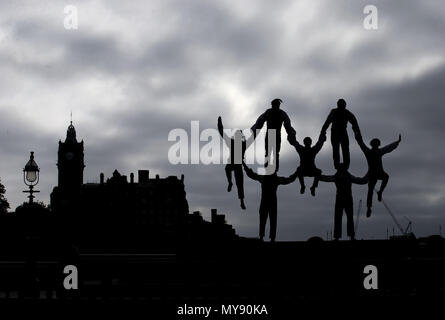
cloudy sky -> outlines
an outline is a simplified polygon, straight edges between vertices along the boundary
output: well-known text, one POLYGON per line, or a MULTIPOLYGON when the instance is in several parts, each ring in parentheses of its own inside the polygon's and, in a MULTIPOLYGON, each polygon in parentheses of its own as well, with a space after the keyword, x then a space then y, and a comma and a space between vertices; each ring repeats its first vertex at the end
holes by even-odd
MULTIPOLYGON (((100 171, 109 177, 116 168, 125 175, 143 168, 162 177, 184 173, 190 211, 199 210, 208 218, 210 208, 218 208, 242 236, 256 236, 258 231, 259 184, 245 179, 247 211, 241 211, 235 192, 227 193, 223 165, 170 165, 167 156, 171 144, 166 137, 173 128, 190 129, 190 121, 199 120, 201 129, 215 127, 217 117, 221 115, 227 127, 249 128, 275 97, 284 99, 282 107, 290 116, 299 140, 307 136, 316 137, 326 116, 339 97, 345 98, 351 111, 357 116, 365 141, 378 136, 384 144, 392 142, 400 132, 404 138, 399 148, 385 158, 384 165, 391 178, 384 197, 403 225, 410 219, 417 235, 438 234, 441 223, 445 229, 444 115, 445 85, 445 5, 442 1, 390 0, 381 1, 319 0, 295 1, 242 0, 114 1, 0 1, 0 175, 13 209, 25 200, 22 170, 32 149, 41 170, 38 199, 48 203, 51 190, 57 183, 57 149, 59 139, 64 139, 72 110, 78 138, 85 140, 85 182, 97 182, 100 171), (378 30, 365 30, 363 9, 369 3, 378 7, 378 30), (64 6, 72 4, 78 9, 78 30, 64 29, 64 6)), ((279 189, 278 240, 303 240, 315 235, 325 237, 327 231, 332 229, 335 189, 332 184, 321 183, 316 198, 299 195, 299 185, 295 183, 279 189)), ((372 219, 360 219, 358 238, 384 238, 394 224, 382 204, 376 202, 372 219)), ((280 175, 290 175, 298 164, 297 153, 283 141, 280 175)), ((366 160, 351 138, 351 173, 361 177, 366 171, 366 160)), ((333 174, 331 145, 327 142, 317 159, 317 165, 327 174, 333 174)), ((356 206, 366 195, 366 186, 355 186, 354 193, 356 206)))

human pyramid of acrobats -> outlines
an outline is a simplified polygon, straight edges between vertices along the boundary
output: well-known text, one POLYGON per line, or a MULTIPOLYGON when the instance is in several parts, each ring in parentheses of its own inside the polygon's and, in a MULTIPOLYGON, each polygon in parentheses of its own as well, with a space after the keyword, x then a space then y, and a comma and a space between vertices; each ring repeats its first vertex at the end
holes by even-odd
POLYGON ((347 219, 347 234, 351 240, 355 239, 353 220, 353 207, 352 184, 368 184, 367 203, 367 217, 371 216, 372 210, 373 192, 378 180, 382 181, 378 192, 378 201, 382 201, 382 195, 390 176, 383 170, 382 157, 397 148, 402 139, 400 133, 398 140, 384 147, 380 147, 380 140, 375 138, 370 141, 370 148, 364 143, 356 117, 346 108, 346 101, 342 99, 337 100, 337 108, 332 109, 322 127, 317 143, 313 147, 311 137, 304 137, 302 146, 296 139, 296 133, 286 112, 280 109, 282 99, 273 99, 271 103, 271 107, 262 114, 251 128, 251 135, 247 140, 241 130, 236 130, 233 137, 229 137, 224 131, 221 117, 218 118, 218 130, 230 151, 230 158, 225 168, 228 184, 227 192, 232 190, 232 171, 234 176, 242 209, 246 209, 244 201, 243 168, 247 176, 261 184, 261 200, 259 209, 260 223, 259 237, 263 242, 267 219, 270 218, 270 239, 273 243, 276 237, 277 215, 277 190, 278 186, 292 183, 298 178, 300 182, 300 193, 304 194, 306 189, 304 177, 314 177, 310 191, 313 197, 319 182, 334 182, 336 186, 336 196, 334 222, 334 239, 338 240, 342 234, 342 215, 345 211, 347 219), (258 133, 266 122, 267 128, 265 139, 265 167, 273 167, 273 172, 262 175, 256 173, 245 164, 244 155, 247 149, 254 141, 258 133), (300 165, 293 174, 288 177, 281 177, 277 175, 279 167, 279 157, 281 141, 281 129, 283 125, 286 131, 289 143, 294 146, 300 158, 300 165), (350 164, 349 141, 347 130, 348 123, 351 124, 357 142, 366 157, 368 165, 368 171, 365 176, 359 178, 349 173, 348 169, 350 164), (326 131, 331 125, 331 139, 334 167, 338 171, 333 175, 323 175, 321 170, 315 166, 315 159, 326 140, 326 131), (241 161, 237 158, 236 146, 241 146, 241 161), (268 165, 272 158, 275 163, 274 167, 268 165), (342 152, 342 162, 340 162, 340 147, 342 152), (271 132, 275 133, 275 137, 269 137, 271 132))

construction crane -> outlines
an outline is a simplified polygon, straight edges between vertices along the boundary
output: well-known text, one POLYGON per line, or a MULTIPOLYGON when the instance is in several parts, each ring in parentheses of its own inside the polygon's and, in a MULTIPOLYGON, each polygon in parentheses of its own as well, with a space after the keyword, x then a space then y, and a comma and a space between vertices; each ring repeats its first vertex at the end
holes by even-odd
POLYGON ((412 221, 410 220, 405 216, 404 217, 408 222, 408 224, 405 230, 405 234, 412 233, 413 233, 412 230, 412 221))
POLYGON ((412 223, 409 219, 405 217, 408 221, 409 222, 405 230, 403 228, 396 218, 394 214, 389 207, 386 202, 382 199, 382 202, 385 208, 392 218, 395 224, 399 230, 401 234, 402 235, 396 236, 391 236, 390 239, 415 239, 415 235, 412 231, 412 223))

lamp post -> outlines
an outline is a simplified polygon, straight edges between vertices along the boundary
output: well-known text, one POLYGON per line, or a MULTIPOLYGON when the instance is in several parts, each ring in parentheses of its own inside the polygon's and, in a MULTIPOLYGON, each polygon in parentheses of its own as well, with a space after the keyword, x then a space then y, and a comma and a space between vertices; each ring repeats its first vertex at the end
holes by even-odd
POLYGON ((41 192, 37 190, 33 190, 34 186, 38 184, 39 180, 39 168, 36 163, 34 159, 34 152, 30 152, 30 158, 28 162, 26 164, 24 169, 23 170, 24 178, 24 182, 29 188, 30 189, 22 192, 28 193, 31 194, 27 197, 29 198, 29 203, 33 203, 33 199, 34 199, 33 193, 41 192))

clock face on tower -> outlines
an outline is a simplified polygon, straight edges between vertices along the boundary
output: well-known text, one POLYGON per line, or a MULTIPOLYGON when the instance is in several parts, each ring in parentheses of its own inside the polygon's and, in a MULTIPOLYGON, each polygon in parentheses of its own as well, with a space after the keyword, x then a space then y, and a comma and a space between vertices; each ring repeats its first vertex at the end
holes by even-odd
POLYGON ((72 152, 67 152, 65 155, 65 156, 67 160, 72 160, 74 155, 72 152))

